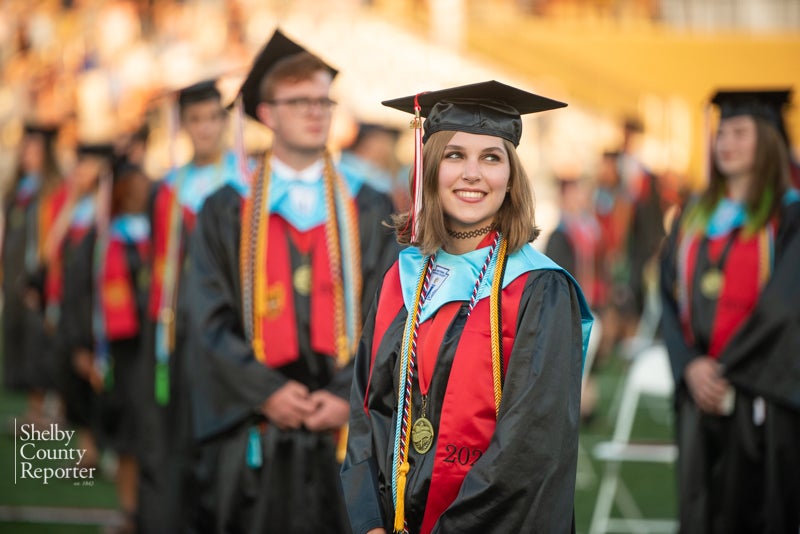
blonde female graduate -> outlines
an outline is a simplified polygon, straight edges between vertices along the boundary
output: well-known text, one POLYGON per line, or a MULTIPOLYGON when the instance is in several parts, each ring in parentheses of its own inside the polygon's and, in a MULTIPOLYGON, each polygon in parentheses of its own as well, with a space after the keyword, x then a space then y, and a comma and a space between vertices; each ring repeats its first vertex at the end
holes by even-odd
POLYGON ((516 153, 522 130, 521 115, 565 106, 560 103, 492 81, 388 101, 383 104, 425 117, 421 172, 415 173, 414 199, 417 207, 395 221, 399 242, 410 245, 386 274, 365 325, 356 361, 351 399, 350 433, 342 477, 352 528, 356 534, 393 532, 570 532, 573 528, 573 504, 577 454, 582 357, 592 319, 578 285, 565 271, 527 244, 537 236, 530 183, 516 153))

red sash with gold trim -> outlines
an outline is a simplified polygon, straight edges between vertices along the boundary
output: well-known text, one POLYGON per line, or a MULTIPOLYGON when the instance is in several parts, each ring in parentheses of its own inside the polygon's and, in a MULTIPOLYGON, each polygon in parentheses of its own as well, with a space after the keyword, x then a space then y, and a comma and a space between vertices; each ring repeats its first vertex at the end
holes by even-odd
MULTIPOLYGON (((43 197, 40 205, 38 221, 39 242, 39 254, 42 258, 44 242, 61 210, 64 209, 67 197, 67 186, 63 184, 51 193, 43 197)), ((58 252, 47 267, 44 289, 44 302, 49 303, 60 302, 63 292, 63 279, 61 251, 59 246, 58 252)))

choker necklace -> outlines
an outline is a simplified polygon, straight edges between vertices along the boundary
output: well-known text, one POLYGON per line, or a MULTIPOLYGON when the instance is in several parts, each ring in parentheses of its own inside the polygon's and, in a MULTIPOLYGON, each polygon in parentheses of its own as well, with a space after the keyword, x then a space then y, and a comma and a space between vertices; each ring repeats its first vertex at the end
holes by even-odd
POLYGON ((448 229, 446 229, 448 235, 456 239, 465 239, 477 237, 487 234, 493 227, 493 224, 490 224, 485 227, 464 232, 459 232, 448 229))

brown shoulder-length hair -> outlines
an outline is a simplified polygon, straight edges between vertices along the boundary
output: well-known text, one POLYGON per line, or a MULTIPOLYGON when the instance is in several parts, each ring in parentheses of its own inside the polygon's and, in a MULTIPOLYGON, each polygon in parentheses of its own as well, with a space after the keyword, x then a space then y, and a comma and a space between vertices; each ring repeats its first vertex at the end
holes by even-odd
MULTIPOLYGON (((432 134, 423 147, 423 182, 422 205, 419 215, 419 229, 416 242, 411 242, 410 211, 394 216, 392 221, 400 244, 417 246, 423 254, 432 254, 449 240, 446 227, 444 214, 438 192, 438 181, 439 169, 446 147, 454 135, 455 131, 442 131, 432 134)), ((535 225, 535 215, 533 194, 528 178, 513 144, 507 140, 503 140, 510 164, 509 190, 494 219, 494 228, 502 233, 506 239, 509 253, 515 252, 538 237, 540 231, 535 225)))
MULTIPOLYGON (((746 196, 745 205, 749 220, 744 230, 749 234, 765 226, 769 220, 779 213, 784 195, 790 186, 790 167, 787 149, 778 130, 765 120, 754 117, 756 128, 756 150, 752 172, 752 180, 746 196)), ((695 228, 704 227, 719 202, 727 193, 726 177, 717 165, 716 158, 712 157, 709 185, 701 195, 695 208, 687 217, 687 224, 695 228)))

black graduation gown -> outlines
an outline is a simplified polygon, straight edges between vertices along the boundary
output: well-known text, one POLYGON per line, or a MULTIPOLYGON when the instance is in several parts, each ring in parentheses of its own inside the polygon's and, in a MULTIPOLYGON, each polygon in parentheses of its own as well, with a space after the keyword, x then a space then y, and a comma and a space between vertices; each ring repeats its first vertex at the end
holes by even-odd
POLYGON ((764 532, 797 532, 800 528, 800 304, 800 284, 798 278, 800 271, 800 202, 793 207, 794 213, 788 214, 779 239, 782 255, 769 283, 765 288, 751 319, 735 336, 720 356, 726 378, 737 388, 754 396, 761 396, 767 400, 767 416, 763 429, 765 469, 768 481, 765 488, 763 515, 766 519, 764 532))
POLYGON ((32 289, 44 295, 44 271, 38 266, 26 266, 26 252, 29 246, 36 246, 38 239, 38 208, 42 193, 38 192, 29 202, 22 204, 13 199, 6 205, 2 255, 3 297, 3 375, 6 388, 17 391, 28 391, 32 389, 47 389, 54 385, 55 371, 50 352, 50 336, 45 333, 43 299, 40 299, 39 309, 34 309, 25 304, 23 299, 27 290, 32 289))
MULTIPOLYGON (((517 329, 504 382, 500 412, 490 444, 468 472, 457 496, 434 525, 434 533, 574 533, 573 510, 577 456, 582 354, 581 314, 575 287, 561 271, 535 270, 522 276, 527 276, 517 317, 503 317, 502 321, 515 321, 517 329)), ((354 534, 362 534, 378 526, 393 531, 394 507, 392 495, 392 460, 401 346, 407 311, 403 306, 386 331, 375 356, 367 398, 365 402, 376 316, 376 303, 367 318, 354 369, 348 451, 341 475, 354 534)), ((467 319, 467 305, 465 301, 445 332, 428 391, 429 418, 437 436, 444 395, 456 350, 467 319)), ((406 488, 405 515, 410 534, 419 532, 426 505, 437 442, 424 456, 410 447, 409 460, 411 467, 406 488)), ((413 380, 412 413, 421 413, 421 397, 418 380, 413 380)))
MULTIPOLYGON (((130 338, 109 341, 110 386, 100 394, 94 394, 94 406, 92 412, 92 427, 98 440, 98 446, 124 454, 134 454, 138 452, 137 441, 139 434, 137 411, 139 407, 137 393, 141 388, 141 377, 137 371, 141 350, 141 329, 140 334, 130 338)), ((75 254, 74 264, 75 275, 71 282, 77 290, 76 308, 69 311, 75 319, 75 336, 70 344, 73 350, 84 349, 94 352, 95 346, 92 318, 94 311, 93 305, 96 286, 93 273, 96 233, 94 229, 84 238, 75 254)), ((132 291, 136 299, 136 310, 141 326, 149 285, 147 258, 143 258, 137 244, 125 244, 125 254, 132 291)))
POLYGON ((682 533, 781 533, 796 532, 800 523, 800 388, 800 337, 798 333, 798 291, 797 274, 800 269, 800 203, 795 203, 784 209, 775 242, 775 266, 771 277, 761 293, 755 310, 737 331, 718 356, 726 376, 736 388, 734 411, 729 417, 717 417, 701 413, 694 403, 683 377, 686 365, 704 353, 699 347, 687 344, 682 332, 675 295, 678 217, 665 247, 661 262, 662 333, 669 352, 676 388, 676 436, 679 449, 678 472, 680 525, 682 533), (760 396, 767 400, 762 424, 754 423, 754 404, 761 404, 760 396))
MULTIPOLYGON (((192 491, 191 468, 196 459, 192 445, 191 418, 185 363, 185 353, 187 330, 187 300, 185 296, 185 274, 188 268, 185 253, 191 231, 184 220, 180 238, 184 252, 177 290, 175 314, 175 344, 168 361, 169 373, 169 400, 166 405, 158 404, 155 395, 156 356, 156 322, 145 312, 139 363, 137 370, 140 387, 138 391, 138 426, 140 430, 138 442, 140 464, 138 526, 139 532, 171 534, 179 531, 191 513, 192 491)), ((152 235, 156 230, 155 199, 164 183, 159 181, 152 188, 148 211, 152 235)))
MULTIPOLYGON (((245 339, 242 320, 239 258, 242 198, 234 188, 226 186, 207 199, 199 215, 195 232, 190 240, 189 252, 191 265, 187 280, 191 337, 187 353, 190 364, 195 436, 201 441, 201 458, 197 466, 197 492, 202 500, 196 527, 196 531, 222 533, 269 533, 349 532, 338 475, 339 466, 335 458, 335 436, 331 433, 312 433, 305 430, 283 431, 268 423, 260 441, 263 463, 260 468, 249 468, 245 460, 249 432, 265 419, 256 412, 266 399, 289 380, 299 381, 312 390, 324 388, 345 399, 349 398, 352 365, 337 371, 332 357, 314 352, 310 346, 310 299, 293 292, 298 327, 299 357, 297 361, 276 369, 269 368, 256 360, 251 346, 245 339)), ((361 247, 363 286, 362 310, 369 303, 384 272, 396 258, 398 249, 390 229, 382 225, 391 212, 391 200, 364 185, 356 197, 361 247)), ((292 270, 300 264, 301 258, 290 242, 289 248, 292 270)))
POLYGON ((91 261, 84 258, 90 251, 86 242, 89 238, 88 234, 82 238, 74 240, 69 237, 65 238, 61 248, 63 271, 63 292, 61 306, 54 344, 55 356, 59 370, 58 383, 65 409, 65 416, 68 422, 82 428, 88 428, 95 424, 97 413, 96 395, 90 384, 76 373, 73 363, 73 353, 87 327, 82 322, 82 318, 91 316, 91 299, 86 298, 85 289, 87 284, 91 284, 91 261))
POLYGON ((657 177, 648 171, 642 178, 645 182, 643 195, 634 204, 628 239, 628 252, 630 264, 630 277, 627 283, 632 290, 635 299, 637 314, 641 314, 647 290, 645 286, 645 271, 650 260, 657 260, 657 252, 665 237, 664 226, 664 220, 661 195, 657 187, 657 177))

